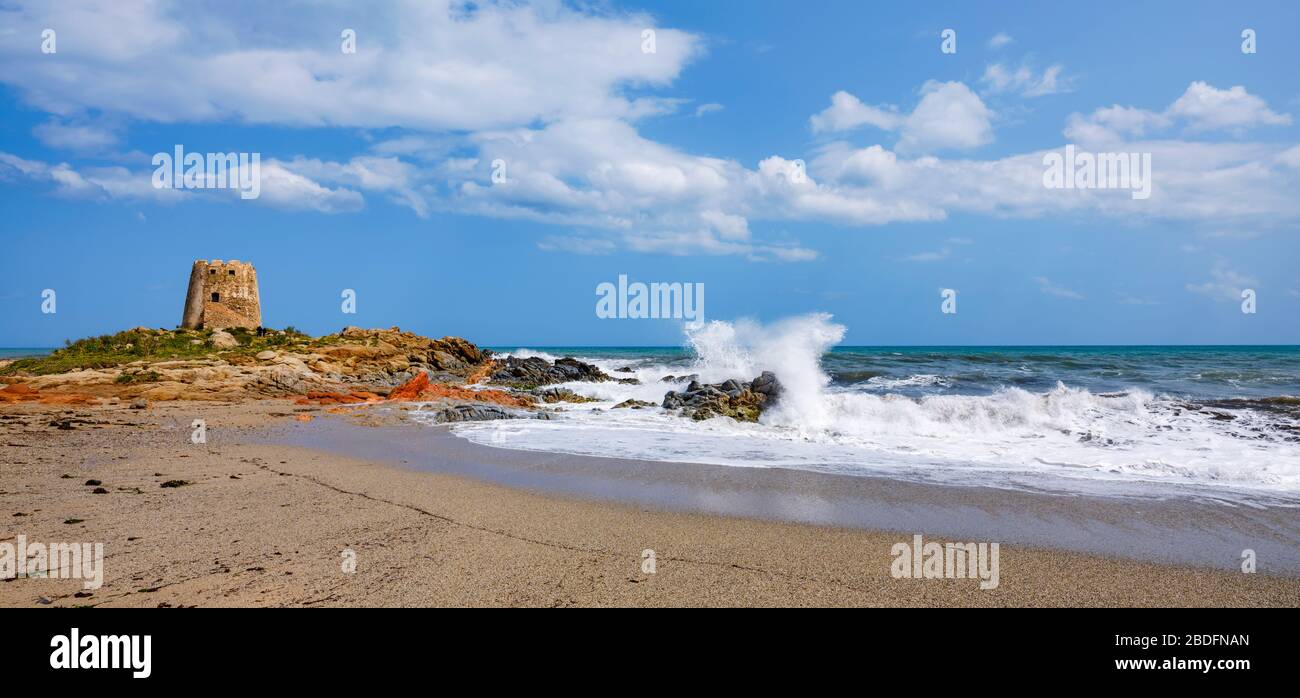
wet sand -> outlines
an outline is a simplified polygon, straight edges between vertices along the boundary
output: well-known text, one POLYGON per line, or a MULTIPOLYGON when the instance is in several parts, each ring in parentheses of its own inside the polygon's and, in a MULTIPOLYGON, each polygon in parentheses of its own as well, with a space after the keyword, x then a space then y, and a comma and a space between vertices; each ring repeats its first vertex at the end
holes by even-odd
POLYGON ((943 535, 956 540, 1013 543, 1169 563, 1239 570, 1242 550, 1252 549, 1270 572, 1300 577, 1300 508, 1289 506, 1248 507, 1221 500, 1161 499, 1128 495, 1109 497, 918 483, 885 478, 830 474, 782 468, 742 468, 707 464, 642 461, 495 448, 472 443, 451 433, 451 428, 408 423, 371 428, 336 420, 313 423, 274 438, 272 442, 319 448, 347 456, 431 472, 463 476, 543 493, 617 502, 663 510, 704 513, 860 529, 943 535))
POLYGON ((395 412, 361 411, 359 417, 267 401, 237 405, 170 403, 143 410, 20 405, 0 411, 0 539, 105 543, 104 585, 85 597, 81 581, 28 578, 0 582, 0 606, 407 606, 736 605, 987 606, 1126 605, 1300 606, 1300 578, 1269 561, 1296 555, 1295 517, 1208 503, 1179 505, 933 486, 785 471, 618 461, 527 453, 476 446, 436 429, 400 423, 395 412), (891 547, 917 533, 937 542, 1001 542, 999 587, 984 592, 973 579, 895 579, 890 575, 891 547), (1260 574, 1232 572, 1242 546, 1257 549, 1260 574), (191 444, 189 423, 196 418, 206 420, 208 444, 191 444), (643 567, 645 550, 654 550, 654 572, 643 567), (107 494, 92 494, 91 478, 100 480, 107 494), (181 487, 160 487, 173 478, 189 482, 181 487))

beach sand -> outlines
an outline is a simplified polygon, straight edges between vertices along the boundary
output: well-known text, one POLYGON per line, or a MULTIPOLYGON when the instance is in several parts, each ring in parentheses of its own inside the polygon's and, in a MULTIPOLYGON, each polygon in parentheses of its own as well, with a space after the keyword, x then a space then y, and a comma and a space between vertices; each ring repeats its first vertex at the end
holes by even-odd
POLYGON ((402 424, 398 410, 329 410, 271 400, 238 404, 183 402, 155 404, 148 409, 14 405, 0 411, 0 541, 104 542, 104 584, 86 596, 81 581, 29 578, 0 581, 0 606, 1131 606, 1300 606, 1300 575, 1270 575, 1264 555, 1259 575, 1230 570, 1231 559, 1217 565, 1153 563, 1155 542, 1184 530, 1174 549, 1204 541, 1232 547, 1240 536, 1267 536, 1260 549, 1295 550, 1291 512, 1239 512, 1230 507, 1113 502, 967 489, 958 503, 926 486, 856 478, 855 506, 878 511, 844 527, 835 504, 820 524, 777 520, 817 520, 833 497, 819 491, 842 482, 799 473, 665 464, 624 464, 597 478, 592 470, 600 460, 489 449, 464 442, 440 429, 402 424), (891 547, 918 534, 943 543, 945 533, 996 533, 956 542, 1011 541, 1018 530, 1045 544, 1001 543, 999 587, 982 591, 974 579, 895 579, 890 575, 891 547), (1079 551, 1125 530, 1140 540, 1127 555, 1079 551), (191 420, 205 420, 208 444, 190 444, 191 420), (655 572, 643 572, 644 550, 654 550, 655 572), (93 494, 88 479, 100 480, 107 494, 93 494), (355 572, 343 571, 348 552, 355 553, 355 572), (387 458, 372 457, 376 444, 389 446, 387 458), (685 504, 671 502, 682 491, 692 495, 685 504), (886 515, 899 517, 900 525, 884 525, 886 515), (163 488, 170 479, 190 484, 163 488))

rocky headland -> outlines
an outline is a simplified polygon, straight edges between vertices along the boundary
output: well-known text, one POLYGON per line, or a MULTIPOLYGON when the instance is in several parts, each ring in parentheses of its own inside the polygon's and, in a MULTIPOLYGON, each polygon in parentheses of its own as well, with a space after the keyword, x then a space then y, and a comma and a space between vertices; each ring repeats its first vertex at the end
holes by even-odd
MULTIPOLYGON (((595 366, 570 357, 550 361, 537 357, 499 357, 460 337, 430 338, 401 330, 348 327, 335 334, 313 338, 291 329, 263 332, 139 328, 71 343, 47 356, 13 361, 0 367, 0 402, 70 405, 124 404, 143 409, 153 402, 184 400, 234 402, 271 398, 287 398, 299 405, 345 407, 392 403, 420 403, 414 409, 433 412, 435 421, 448 422, 516 418, 548 418, 559 403, 581 403, 595 400, 558 384, 611 382, 639 384, 635 377, 611 376, 595 366)), ((735 380, 703 385, 693 380, 682 391, 668 391, 661 404, 627 399, 614 407, 640 409, 661 407, 683 417, 700 420, 721 416, 752 422, 779 396, 780 384, 770 372, 746 384, 735 380)))

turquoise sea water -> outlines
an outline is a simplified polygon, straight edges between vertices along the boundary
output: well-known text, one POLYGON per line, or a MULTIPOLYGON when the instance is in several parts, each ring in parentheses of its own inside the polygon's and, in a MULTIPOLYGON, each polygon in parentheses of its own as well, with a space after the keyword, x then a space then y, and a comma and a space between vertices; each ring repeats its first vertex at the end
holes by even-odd
POLYGON ((453 431, 474 441, 502 447, 657 460, 703 462, 752 467, 789 467, 842 473, 884 475, 933 481, 1108 492, 1131 485, 1188 488, 1197 494, 1250 500, 1259 497, 1300 503, 1300 346, 1134 346, 902 347, 826 346, 835 334, 813 323, 785 333, 766 333, 755 338, 729 329, 695 338, 690 347, 496 347, 502 353, 549 358, 569 356, 594 363, 612 375, 637 378, 640 384, 576 383, 565 386, 599 401, 563 407, 551 420, 459 425, 453 431), (694 422, 657 409, 612 409, 627 398, 659 404, 667 390, 680 390, 692 376, 704 382, 751 379, 763 370, 773 370, 785 387, 780 400, 754 425, 723 419, 694 422))
POLYGON ((11 359, 43 356, 48 354, 53 350, 49 348, 0 348, 0 359, 11 359))
MULTIPOLYGON (((1010 386, 1035 391, 1052 389, 1060 382, 1098 394, 1137 388, 1153 393, 1200 399, 1258 398, 1300 396, 1300 346, 1150 346, 896 347, 838 346, 821 355, 821 364, 834 385, 877 391, 885 390, 915 397, 940 394, 987 395, 1010 386)), ((690 368, 696 357, 692 349, 680 347, 526 347, 555 356, 573 356, 627 361, 632 365, 661 364, 668 367, 690 368)), ((493 349, 508 353, 520 347, 504 346, 493 349)))

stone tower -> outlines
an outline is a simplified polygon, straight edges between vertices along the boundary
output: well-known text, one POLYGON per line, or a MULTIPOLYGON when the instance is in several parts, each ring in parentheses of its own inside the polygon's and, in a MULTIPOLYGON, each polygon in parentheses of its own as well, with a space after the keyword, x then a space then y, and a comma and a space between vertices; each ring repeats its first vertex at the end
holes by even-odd
POLYGON ((252 264, 231 260, 227 262, 220 260, 196 260, 192 267, 181 327, 188 329, 219 329, 239 327, 254 329, 261 326, 261 315, 256 272, 252 264))

